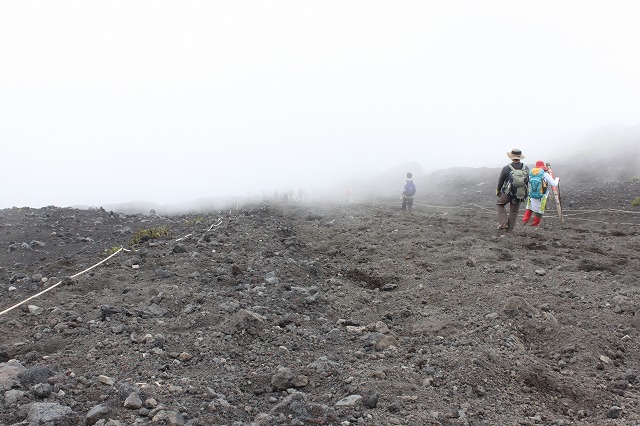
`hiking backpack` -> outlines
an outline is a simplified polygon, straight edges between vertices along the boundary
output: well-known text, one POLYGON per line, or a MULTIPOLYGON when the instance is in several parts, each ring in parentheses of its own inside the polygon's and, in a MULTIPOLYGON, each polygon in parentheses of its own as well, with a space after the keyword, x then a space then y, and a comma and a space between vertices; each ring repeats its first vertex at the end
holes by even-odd
POLYGON ((529 175, 528 170, 524 164, 520 170, 516 169, 509 163, 510 172, 503 187, 503 192, 509 195, 518 202, 526 200, 528 191, 528 181, 529 175))
POLYGON ((412 197, 415 195, 416 191, 416 187, 414 182, 412 181, 407 181, 405 185, 404 192, 404 196, 408 197, 412 197))
POLYGON ((529 175, 529 197, 536 199, 542 199, 546 193, 547 187, 546 183, 544 179, 544 171, 541 169, 533 169, 529 175))

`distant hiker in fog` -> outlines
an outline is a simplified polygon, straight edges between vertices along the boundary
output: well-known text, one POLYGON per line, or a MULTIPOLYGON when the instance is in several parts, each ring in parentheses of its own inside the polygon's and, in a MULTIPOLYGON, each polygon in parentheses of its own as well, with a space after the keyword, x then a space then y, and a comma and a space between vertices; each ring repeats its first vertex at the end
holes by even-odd
POLYGON ((413 202, 413 198, 416 192, 416 188, 415 184, 412 179, 412 173, 406 173, 406 181, 403 187, 401 199, 402 199, 402 210, 407 210, 412 211, 413 202))
POLYGON ((498 229, 510 232, 514 229, 521 201, 525 202, 527 198, 528 168, 520 161, 525 158, 520 149, 515 148, 506 154, 511 159, 511 163, 503 167, 500 174, 496 191, 498 216, 498 229), (509 212, 507 215, 506 208, 509 203, 509 212))
POLYGON ((347 187, 344 192, 344 194, 345 202, 349 203, 351 201, 352 191, 350 187, 347 187))
POLYGON ((544 213, 548 197, 548 186, 557 187, 560 178, 553 179, 547 171, 547 167, 543 161, 539 160, 529 174, 529 190, 526 208, 522 221, 523 225, 527 225, 533 213, 534 217, 531 226, 539 226, 542 217, 544 213))

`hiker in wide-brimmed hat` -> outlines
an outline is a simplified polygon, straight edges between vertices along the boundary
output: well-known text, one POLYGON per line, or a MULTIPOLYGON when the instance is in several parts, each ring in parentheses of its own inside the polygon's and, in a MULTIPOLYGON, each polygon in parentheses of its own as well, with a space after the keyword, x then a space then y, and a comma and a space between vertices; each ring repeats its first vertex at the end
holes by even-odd
POLYGON ((520 149, 515 148, 508 152, 507 151, 507 156, 512 160, 519 160, 517 161, 524 159, 525 157, 522 153, 520 149))
POLYGON ((514 229, 520 205, 520 203, 527 200, 528 168, 520 161, 525 158, 520 149, 515 148, 506 153, 512 162, 502 168, 499 178, 496 193, 498 200, 496 203, 498 212, 498 229, 510 232, 514 229), (507 214, 505 206, 509 203, 509 213, 507 214))
POLYGON ((529 185, 528 198, 524 215, 522 221, 523 225, 527 225, 533 213, 534 217, 531 226, 539 226, 540 222, 545 210, 548 197, 548 186, 557 187, 560 178, 553 179, 551 175, 547 172, 547 167, 544 161, 538 160, 535 166, 529 173, 529 185))

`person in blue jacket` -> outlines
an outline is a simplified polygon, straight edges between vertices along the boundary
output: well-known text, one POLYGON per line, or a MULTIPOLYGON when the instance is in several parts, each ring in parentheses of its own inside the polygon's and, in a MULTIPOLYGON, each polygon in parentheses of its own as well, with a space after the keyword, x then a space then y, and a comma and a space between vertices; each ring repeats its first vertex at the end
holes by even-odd
POLYGON ((415 184, 412 179, 412 173, 406 173, 406 181, 403 187, 401 199, 402 199, 402 210, 407 210, 412 211, 413 201, 416 192, 416 188, 415 184))

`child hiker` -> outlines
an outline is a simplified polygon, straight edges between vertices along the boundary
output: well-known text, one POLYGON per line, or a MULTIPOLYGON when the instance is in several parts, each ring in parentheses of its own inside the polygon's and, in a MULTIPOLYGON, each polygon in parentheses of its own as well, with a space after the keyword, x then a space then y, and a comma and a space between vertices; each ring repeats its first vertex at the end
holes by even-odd
POLYGON ((526 208, 522 221, 523 225, 527 225, 533 213, 534 218, 530 226, 539 226, 544 213, 548 197, 548 186, 555 187, 559 184, 559 178, 553 179, 547 171, 547 167, 543 161, 540 160, 536 162, 535 167, 530 170, 529 177, 529 190, 526 208))

